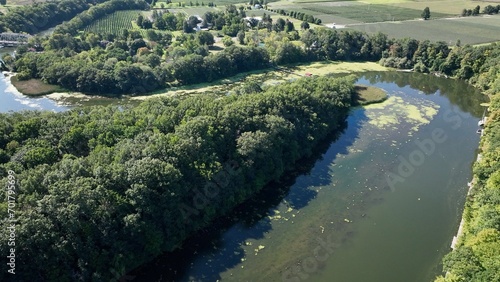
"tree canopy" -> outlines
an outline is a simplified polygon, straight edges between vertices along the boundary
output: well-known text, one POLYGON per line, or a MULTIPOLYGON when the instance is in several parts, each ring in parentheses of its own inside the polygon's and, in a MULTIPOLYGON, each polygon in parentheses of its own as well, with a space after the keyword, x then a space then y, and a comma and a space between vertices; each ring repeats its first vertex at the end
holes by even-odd
MULTIPOLYGON (((240 94, 219 98, 207 95, 184 99, 176 98, 151 99, 136 107, 96 107, 80 108, 61 113, 43 112, 23 112, 0 115, 0 184, 6 187, 10 171, 14 172, 18 189, 16 215, 16 237, 20 243, 16 248, 16 279, 23 281, 106 281, 119 278, 123 273, 166 251, 178 248, 189 235, 210 223, 213 219, 226 213, 271 181, 278 179, 299 160, 310 155, 314 147, 329 134, 342 128, 350 105, 354 78, 307 78, 269 88, 265 92, 251 93, 259 88, 251 87, 240 94)), ((1 243, 0 251, 8 254, 9 246, 1 243)), ((1 202, 0 211, 7 214, 7 203, 1 202)), ((0 275, 2 282, 9 274, 4 271, 0 275)), ((4 231, 9 223, 1 221, 0 225, 4 231)))

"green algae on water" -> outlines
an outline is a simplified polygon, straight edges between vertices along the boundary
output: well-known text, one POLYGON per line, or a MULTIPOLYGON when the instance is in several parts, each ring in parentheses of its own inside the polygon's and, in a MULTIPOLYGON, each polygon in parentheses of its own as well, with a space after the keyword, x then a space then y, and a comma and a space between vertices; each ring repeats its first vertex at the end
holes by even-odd
POLYGON ((380 129, 385 129, 396 128, 396 126, 402 123, 407 123, 411 125, 410 133, 413 132, 418 131, 419 127, 425 124, 429 124, 438 111, 439 105, 427 100, 406 101, 400 97, 391 96, 383 103, 377 104, 373 104, 365 106, 366 111, 366 115, 369 119, 368 123, 375 126, 380 129))

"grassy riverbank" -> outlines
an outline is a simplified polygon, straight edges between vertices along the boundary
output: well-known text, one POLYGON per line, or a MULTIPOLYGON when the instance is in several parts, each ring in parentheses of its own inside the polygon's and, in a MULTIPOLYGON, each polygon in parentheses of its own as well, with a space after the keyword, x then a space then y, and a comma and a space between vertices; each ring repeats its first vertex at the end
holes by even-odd
POLYGON ((154 97, 163 96, 190 95, 204 93, 226 93, 232 91, 244 83, 249 82, 257 82, 264 88, 284 82, 297 79, 306 75, 317 76, 321 76, 329 74, 338 74, 359 73, 369 71, 388 71, 390 69, 375 62, 338 62, 326 61, 324 62, 316 62, 305 64, 300 64, 284 67, 280 67, 280 69, 269 69, 242 73, 226 79, 219 80, 209 83, 202 83, 193 85, 171 88, 155 92, 150 95, 132 97, 132 99, 143 100, 154 97))
POLYGON ((361 106, 385 101, 388 97, 386 92, 383 90, 379 88, 372 86, 360 85, 356 85, 355 88, 356 94, 355 92, 354 101, 353 105, 361 105, 361 106))
POLYGON ((19 80, 16 76, 12 76, 10 80, 13 86, 21 93, 25 95, 32 96, 40 96, 57 92, 61 92, 65 90, 58 85, 52 85, 45 83, 39 79, 19 80))
MULTIPOLYGON (((245 82, 258 82, 263 88, 309 75, 314 76, 321 76, 329 74, 340 74, 359 73, 369 71, 386 71, 390 69, 375 62, 341 62, 325 61, 323 62, 317 62, 293 65, 276 69, 269 69, 247 72, 236 75, 229 78, 223 79, 208 83, 202 83, 178 87, 168 88, 145 95, 130 97, 134 100, 145 100, 153 97, 166 96, 190 95, 208 93, 224 94, 235 89, 245 82)), ((14 76, 10 79, 12 84, 20 93, 30 96, 40 96, 54 93, 58 93, 57 98, 74 96, 74 93, 68 93, 62 88, 56 85, 50 85, 38 79, 33 79, 21 81, 14 76)), ((370 99, 374 98, 378 101, 381 97, 380 94, 375 94, 371 88, 363 91, 364 99, 370 99), (370 97, 372 95, 376 96, 370 97)), ((360 105, 364 105, 367 102, 364 102, 360 105)))

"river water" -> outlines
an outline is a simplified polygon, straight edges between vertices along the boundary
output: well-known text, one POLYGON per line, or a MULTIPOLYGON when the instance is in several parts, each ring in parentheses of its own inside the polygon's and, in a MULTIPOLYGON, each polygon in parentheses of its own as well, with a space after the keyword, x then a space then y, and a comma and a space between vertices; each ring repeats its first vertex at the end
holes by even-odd
POLYGON ((301 171, 288 176, 282 183, 270 185, 265 191, 240 207, 235 213, 189 240, 181 251, 166 254, 130 274, 137 281, 306 281, 376 282, 429 281, 441 273, 441 259, 450 249, 451 240, 457 231, 467 191, 467 182, 471 180, 471 167, 476 157, 479 137, 475 132, 484 109, 479 106, 485 98, 466 83, 427 75, 397 72, 365 73, 358 83, 377 86, 387 91, 390 97, 386 102, 352 110, 344 133, 334 142, 329 140, 310 163, 304 163, 301 171))
MULTIPOLYGON (((358 83, 377 86, 388 92, 389 98, 386 102, 352 110, 345 131, 335 140, 329 140, 319 147, 314 157, 301 163, 300 169, 286 176, 282 182, 271 184, 250 201, 241 206, 229 217, 218 221, 213 226, 190 239, 180 251, 163 255, 129 274, 136 281, 349 281, 382 281, 429 281, 439 274, 441 258, 449 251, 452 238, 457 231, 479 139, 475 132, 483 111, 480 104, 485 98, 466 83, 427 75, 397 72, 363 73, 358 83)), ((0 83, 0 112, 36 108, 59 111, 68 108, 45 98, 31 99, 5 90, 6 85, 3 79, 0 83)))

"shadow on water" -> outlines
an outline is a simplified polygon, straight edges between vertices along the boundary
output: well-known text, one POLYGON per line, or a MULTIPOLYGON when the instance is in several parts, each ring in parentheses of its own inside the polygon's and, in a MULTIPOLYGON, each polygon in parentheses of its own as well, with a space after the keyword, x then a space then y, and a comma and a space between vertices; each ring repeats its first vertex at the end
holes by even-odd
POLYGON ((294 170, 286 173, 279 181, 268 184, 258 193, 250 199, 237 207, 228 215, 213 222, 211 226, 198 232, 186 241, 181 248, 173 252, 163 254, 144 265, 130 272, 127 277, 135 281, 215 281, 221 279, 221 273, 238 265, 245 254, 242 246, 248 239, 262 239, 268 231, 272 230, 272 224, 268 216, 274 214, 273 210, 285 200, 289 206, 295 209, 300 209, 308 205, 317 195, 317 191, 307 188, 311 186, 326 185, 331 183, 331 165, 338 154, 347 154, 347 149, 357 138, 360 127, 367 118, 364 114, 364 109, 356 108, 356 119, 349 118, 349 125, 346 119, 340 133, 330 135, 316 147, 311 156, 298 162, 294 170), (309 175, 314 171, 314 177, 303 178, 308 181, 295 186, 298 176, 309 175), (198 267, 194 272, 190 267, 194 264, 198 267), (203 266, 198 261, 210 261, 203 266))
POLYGON ((452 104, 458 106, 461 111, 470 113, 473 116, 477 118, 481 118, 485 109, 480 104, 488 101, 488 97, 484 95, 477 89, 466 82, 466 81, 454 79, 446 79, 442 77, 438 77, 434 75, 410 72, 366 72, 361 75, 372 84, 379 83, 393 83, 402 88, 407 86, 420 91, 426 95, 431 95, 438 94, 447 97, 452 104))

